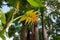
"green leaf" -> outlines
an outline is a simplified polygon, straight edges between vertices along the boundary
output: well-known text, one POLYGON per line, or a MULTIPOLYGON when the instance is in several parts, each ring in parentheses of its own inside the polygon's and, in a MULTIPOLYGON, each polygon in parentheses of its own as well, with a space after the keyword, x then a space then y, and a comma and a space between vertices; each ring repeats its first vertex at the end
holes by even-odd
POLYGON ((2 30, 3 27, 0 23, 0 27, 2 30))
POLYGON ((2 40, 6 40, 5 36, 4 35, 5 30, 2 30, 0 33, 0 38, 1 36, 2 40))
POLYGON ((27 0, 32 6, 37 7, 45 7, 44 4, 43 5, 41 0, 27 0))
POLYGON ((0 36, 2 39, 2 40, 6 40, 5 36, 3 35, 0 36))
POLYGON ((0 11, 0 19, 4 25, 5 23, 6 25, 6 18, 4 13, 0 11))

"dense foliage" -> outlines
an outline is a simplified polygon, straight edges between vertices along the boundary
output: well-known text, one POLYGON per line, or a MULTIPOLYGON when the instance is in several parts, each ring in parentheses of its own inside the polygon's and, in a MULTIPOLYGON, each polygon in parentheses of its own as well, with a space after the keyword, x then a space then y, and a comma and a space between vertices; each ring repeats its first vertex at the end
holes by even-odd
POLYGON ((14 37, 13 40, 52 40, 50 39, 56 40, 60 40, 60 33, 59 35, 60 29, 60 1, 58 0, 0 0, 0 36, 3 40, 7 40, 6 39, 5 35, 10 38, 13 37, 14 37), (3 5, 6 6, 6 5, 10 8, 12 8, 7 12, 5 14, 3 10, 2 12, 2 7, 3 5), (4 2, 7 4, 2 3, 4 2))

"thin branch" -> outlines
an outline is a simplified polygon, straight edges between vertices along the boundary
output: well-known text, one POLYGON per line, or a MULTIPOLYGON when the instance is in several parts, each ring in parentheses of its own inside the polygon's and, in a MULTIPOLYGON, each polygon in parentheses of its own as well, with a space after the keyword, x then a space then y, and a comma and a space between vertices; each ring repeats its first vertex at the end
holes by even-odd
POLYGON ((14 19, 13 19, 12 23, 13 22, 18 19, 22 17, 23 16, 20 16, 14 19))
POLYGON ((9 27, 11 23, 22 17, 23 16, 18 16, 20 17, 17 17, 9 22, 8 25, 9 27))

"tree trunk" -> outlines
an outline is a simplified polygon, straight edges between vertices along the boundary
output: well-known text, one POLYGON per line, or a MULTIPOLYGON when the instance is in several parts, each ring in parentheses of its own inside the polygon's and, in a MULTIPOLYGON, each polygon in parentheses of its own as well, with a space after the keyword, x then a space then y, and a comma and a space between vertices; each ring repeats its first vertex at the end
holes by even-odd
POLYGON ((28 24, 24 25, 23 30, 21 34, 21 40, 27 40, 27 31, 28 33, 27 29, 27 25, 28 24))
POLYGON ((34 23, 32 27, 32 40, 39 40, 39 34, 38 36, 39 32, 38 34, 38 28, 37 23, 34 23))
POLYGON ((35 40, 39 40, 39 36, 38 25, 37 23, 34 24, 35 32, 35 40))
POLYGON ((44 13, 41 14, 42 18, 41 21, 42 19, 42 38, 43 40, 47 40, 47 33, 45 29, 44 18, 44 13))
POLYGON ((32 38, 31 36, 32 39, 30 40, 35 40, 34 37, 35 39, 34 30, 34 23, 32 26, 32 38))
POLYGON ((30 37, 30 30, 28 30, 27 39, 27 40, 31 40, 30 37))
POLYGON ((43 40, 47 40, 47 30, 45 28, 44 26, 42 34, 43 36, 42 35, 43 39, 43 40))

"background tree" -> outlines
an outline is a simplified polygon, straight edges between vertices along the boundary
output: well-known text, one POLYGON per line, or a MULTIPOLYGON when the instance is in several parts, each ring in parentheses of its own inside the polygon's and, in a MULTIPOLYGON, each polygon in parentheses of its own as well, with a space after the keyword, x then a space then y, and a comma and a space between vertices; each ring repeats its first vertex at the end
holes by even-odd
MULTIPOLYGON (((59 0, 2 0, 0 1, 0 8, 2 8, 2 5, 7 5, 8 7, 12 7, 10 11, 7 12, 7 13, 5 13, 2 10, 0 10, 0 20, 1 20, 1 24, 0 24, 0 36, 3 40, 7 40, 5 39, 4 33, 6 33, 6 36, 8 36, 8 37, 14 37, 13 40, 16 40, 17 39, 20 40, 22 38, 24 39, 24 36, 23 37, 21 36, 22 34, 21 34, 22 32, 24 33, 23 30, 26 32, 24 29, 26 29, 27 31, 29 30, 31 31, 29 32, 29 36, 31 40, 31 35, 33 34, 31 33, 33 28, 35 32, 36 31, 35 34, 38 32, 36 30, 38 27, 42 27, 42 31, 41 28, 39 28, 39 34, 38 35, 39 35, 39 37, 38 40, 42 39, 41 40, 48 40, 48 38, 50 38, 50 36, 53 38, 53 40, 54 40, 56 39, 59 40, 60 37, 57 32, 58 32, 60 27, 59 27, 60 25, 59 25, 60 24, 60 1, 59 0), (35 11, 38 11, 39 14, 39 18, 38 18, 39 19, 38 22, 36 23, 36 26, 38 25, 38 27, 36 27, 36 29, 34 29, 34 27, 32 28, 32 25, 31 24, 27 25, 31 27, 28 27, 28 30, 27 30, 27 28, 23 28, 25 26, 23 23, 19 22, 20 19, 22 15, 25 15, 26 12, 29 10, 35 10, 35 11), (3 4, 3 2, 6 2, 7 4, 3 4), (8 32, 6 30, 8 28, 8 32), (15 34, 18 33, 18 35, 15 34), (41 35, 41 34, 44 34, 44 35, 41 35), (44 35, 46 35, 45 37, 44 35), (55 31, 56 30, 56 32, 55 31), (45 33, 45 34, 44 33, 45 33), (46 35, 47 34, 47 35, 46 35), (46 37, 46 38, 45 38, 46 37)), ((35 23, 33 24, 33 26, 35 26, 35 23)), ((28 32, 27 33, 28 34, 28 32)), ((24 34, 24 35, 26 35, 24 34)), ((36 36, 34 35, 34 36, 36 36)), ((28 35, 27 35, 28 36, 28 35)), ((36 39, 37 39, 37 38, 36 39)), ((28 39, 27 40, 28 40, 28 39)))

